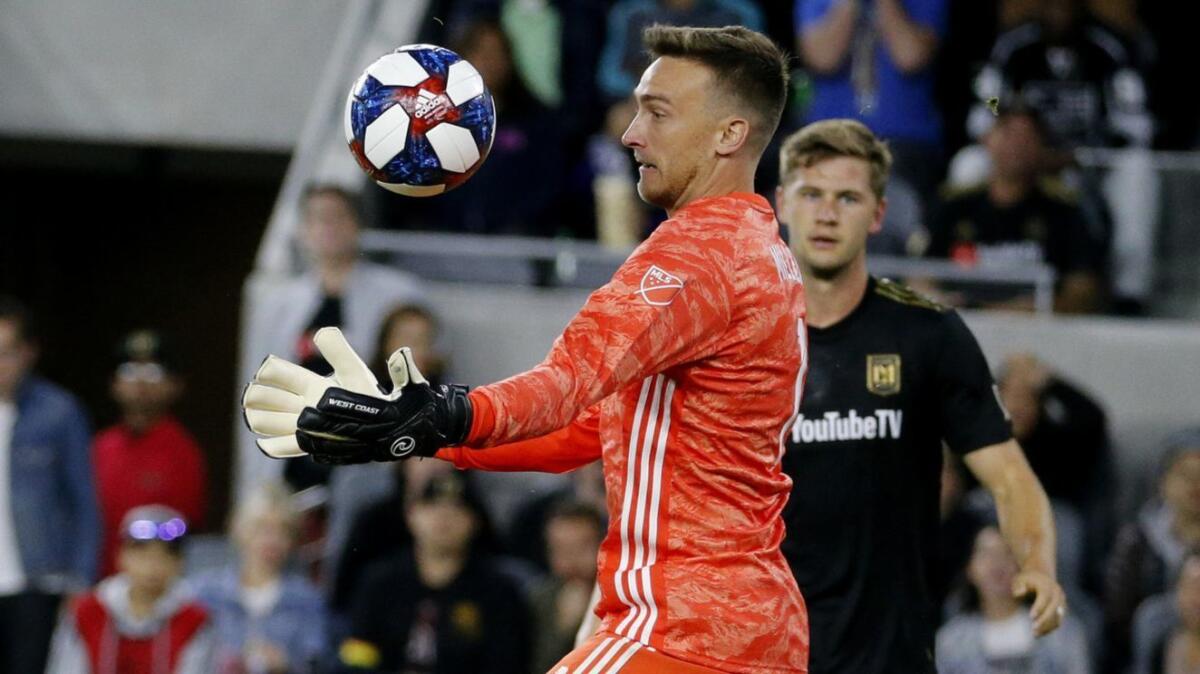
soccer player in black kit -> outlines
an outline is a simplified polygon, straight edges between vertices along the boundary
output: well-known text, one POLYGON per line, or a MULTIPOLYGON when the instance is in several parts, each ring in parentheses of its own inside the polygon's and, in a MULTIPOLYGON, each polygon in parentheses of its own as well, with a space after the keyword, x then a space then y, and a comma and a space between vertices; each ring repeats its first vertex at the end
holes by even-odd
POLYGON ((919 674, 935 671, 933 648, 940 607, 934 605, 933 589, 937 560, 940 479, 943 440, 994 495, 1002 531, 1022 568, 1012 591, 1034 597, 1030 613, 1036 635, 1046 634, 1061 624, 1066 602, 1055 575, 1055 536, 1048 499, 1013 437, 986 362, 972 334, 955 311, 942 307, 895 282, 869 277, 864 246, 869 234, 879 231, 886 205, 882 196, 891 159, 887 149, 864 125, 852 120, 830 120, 809 125, 784 140, 776 199, 780 220, 790 226, 791 242, 805 280, 808 314, 809 366, 800 414, 789 435, 783 467, 795 482, 785 515, 788 534, 782 546, 811 614, 810 673, 919 674))

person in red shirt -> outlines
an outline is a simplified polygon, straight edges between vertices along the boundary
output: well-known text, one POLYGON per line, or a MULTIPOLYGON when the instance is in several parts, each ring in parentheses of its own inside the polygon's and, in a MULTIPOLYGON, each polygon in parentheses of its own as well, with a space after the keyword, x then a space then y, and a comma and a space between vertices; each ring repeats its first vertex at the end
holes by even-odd
POLYGON ((598 560, 600 630, 550 670, 557 672, 806 672, 809 630, 803 600, 779 549, 785 528, 780 517, 791 482, 781 471, 782 441, 799 405, 806 360, 804 294, 800 274, 768 202, 752 192, 756 166, 778 123, 786 96, 787 59, 768 38, 742 27, 707 29, 654 26, 643 37, 654 59, 634 91, 638 112, 622 139, 640 165, 638 189, 643 199, 666 210, 669 217, 587 301, 540 364, 532 370, 471 392, 455 385, 431 387, 417 371, 406 348, 394 353, 388 365, 397 390, 381 398, 368 371, 332 330, 315 338, 336 371, 330 380, 269 356, 243 397, 247 421, 266 453, 278 457, 305 451, 319 460, 337 463, 439 454, 465 468, 566 471, 600 459, 604 467, 610 524, 598 560))
POLYGON ((120 362, 112 379, 111 392, 121 411, 121 422, 96 434, 93 453, 104 531, 101 561, 101 578, 115 572, 116 551, 120 540, 119 524, 130 508, 151 503, 165 505, 180 511, 193 526, 203 521, 206 505, 206 472, 203 454, 195 439, 169 411, 184 389, 178 375, 169 368, 160 335, 147 329, 130 333, 120 344, 120 362))

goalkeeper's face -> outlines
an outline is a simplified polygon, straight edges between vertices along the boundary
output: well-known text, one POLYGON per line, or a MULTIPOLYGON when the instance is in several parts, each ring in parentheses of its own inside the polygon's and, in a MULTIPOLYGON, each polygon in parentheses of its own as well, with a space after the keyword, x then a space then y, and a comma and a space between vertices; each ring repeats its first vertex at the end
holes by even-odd
POLYGON ((715 85, 713 72, 704 65, 681 58, 660 57, 647 68, 634 92, 637 109, 635 117, 622 137, 623 144, 632 149, 639 169, 638 191, 643 200, 672 212, 692 200, 703 187, 702 182, 712 171, 717 159, 715 148, 721 136, 721 119, 714 108, 712 93, 715 85))

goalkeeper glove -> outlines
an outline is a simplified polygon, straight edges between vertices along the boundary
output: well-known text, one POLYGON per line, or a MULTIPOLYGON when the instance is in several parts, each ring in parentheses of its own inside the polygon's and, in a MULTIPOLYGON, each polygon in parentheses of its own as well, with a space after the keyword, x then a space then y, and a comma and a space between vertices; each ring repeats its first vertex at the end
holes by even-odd
POLYGON ((462 443, 471 427, 471 409, 465 386, 430 386, 413 363, 410 349, 402 348, 389 357, 388 367, 394 387, 391 395, 383 396, 374 377, 336 329, 322 329, 314 338, 318 348, 334 368, 334 376, 325 378, 273 356, 263 364, 243 399, 248 426, 258 434, 272 436, 259 441, 259 445, 267 455, 277 457, 310 454, 318 463, 341 464, 396 460, 410 456, 432 456, 440 447, 462 443))
POLYGON ((443 447, 460 444, 465 440, 471 426, 472 410, 465 386, 452 385, 430 386, 416 367, 409 349, 405 347, 393 353, 387 364, 394 386, 392 394, 382 398, 337 388, 327 389, 317 405, 305 408, 299 416, 297 437, 301 448, 320 462, 336 464, 370 461, 391 461, 411 456, 430 457, 443 447))
POLYGON ((296 438, 298 417, 305 407, 318 404, 327 389, 338 387, 377 397, 381 395, 376 378, 353 350, 338 328, 323 328, 314 335, 313 340, 318 349, 334 370, 333 376, 324 377, 291 362, 272 355, 266 358, 243 393, 242 402, 244 420, 249 429, 260 436, 256 443, 262 452, 272 458, 287 458, 305 455, 296 438))

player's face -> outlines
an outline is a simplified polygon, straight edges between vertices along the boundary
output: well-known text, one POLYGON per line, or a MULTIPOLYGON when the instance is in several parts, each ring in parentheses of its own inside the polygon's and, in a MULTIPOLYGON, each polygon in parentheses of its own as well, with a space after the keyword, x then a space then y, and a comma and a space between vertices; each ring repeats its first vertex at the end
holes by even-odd
POLYGON ((714 143, 721 133, 709 97, 714 85, 712 72, 701 64, 680 58, 660 57, 647 68, 634 92, 637 109, 635 117, 622 137, 623 144, 632 149, 639 168, 638 192, 644 201, 671 211, 686 204, 689 199, 689 189, 708 162, 715 161, 714 143))
POLYGON ((780 219, 791 228, 791 246, 805 274, 824 279, 835 278, 857 261, 865 259, 866 240, 869 235, 880 230, 886 201, 878 198, 871 189, 869 163, 862 159, 850 157, 832 157, 798 169, 788 181, 777 189, 776 198, 780 219))

